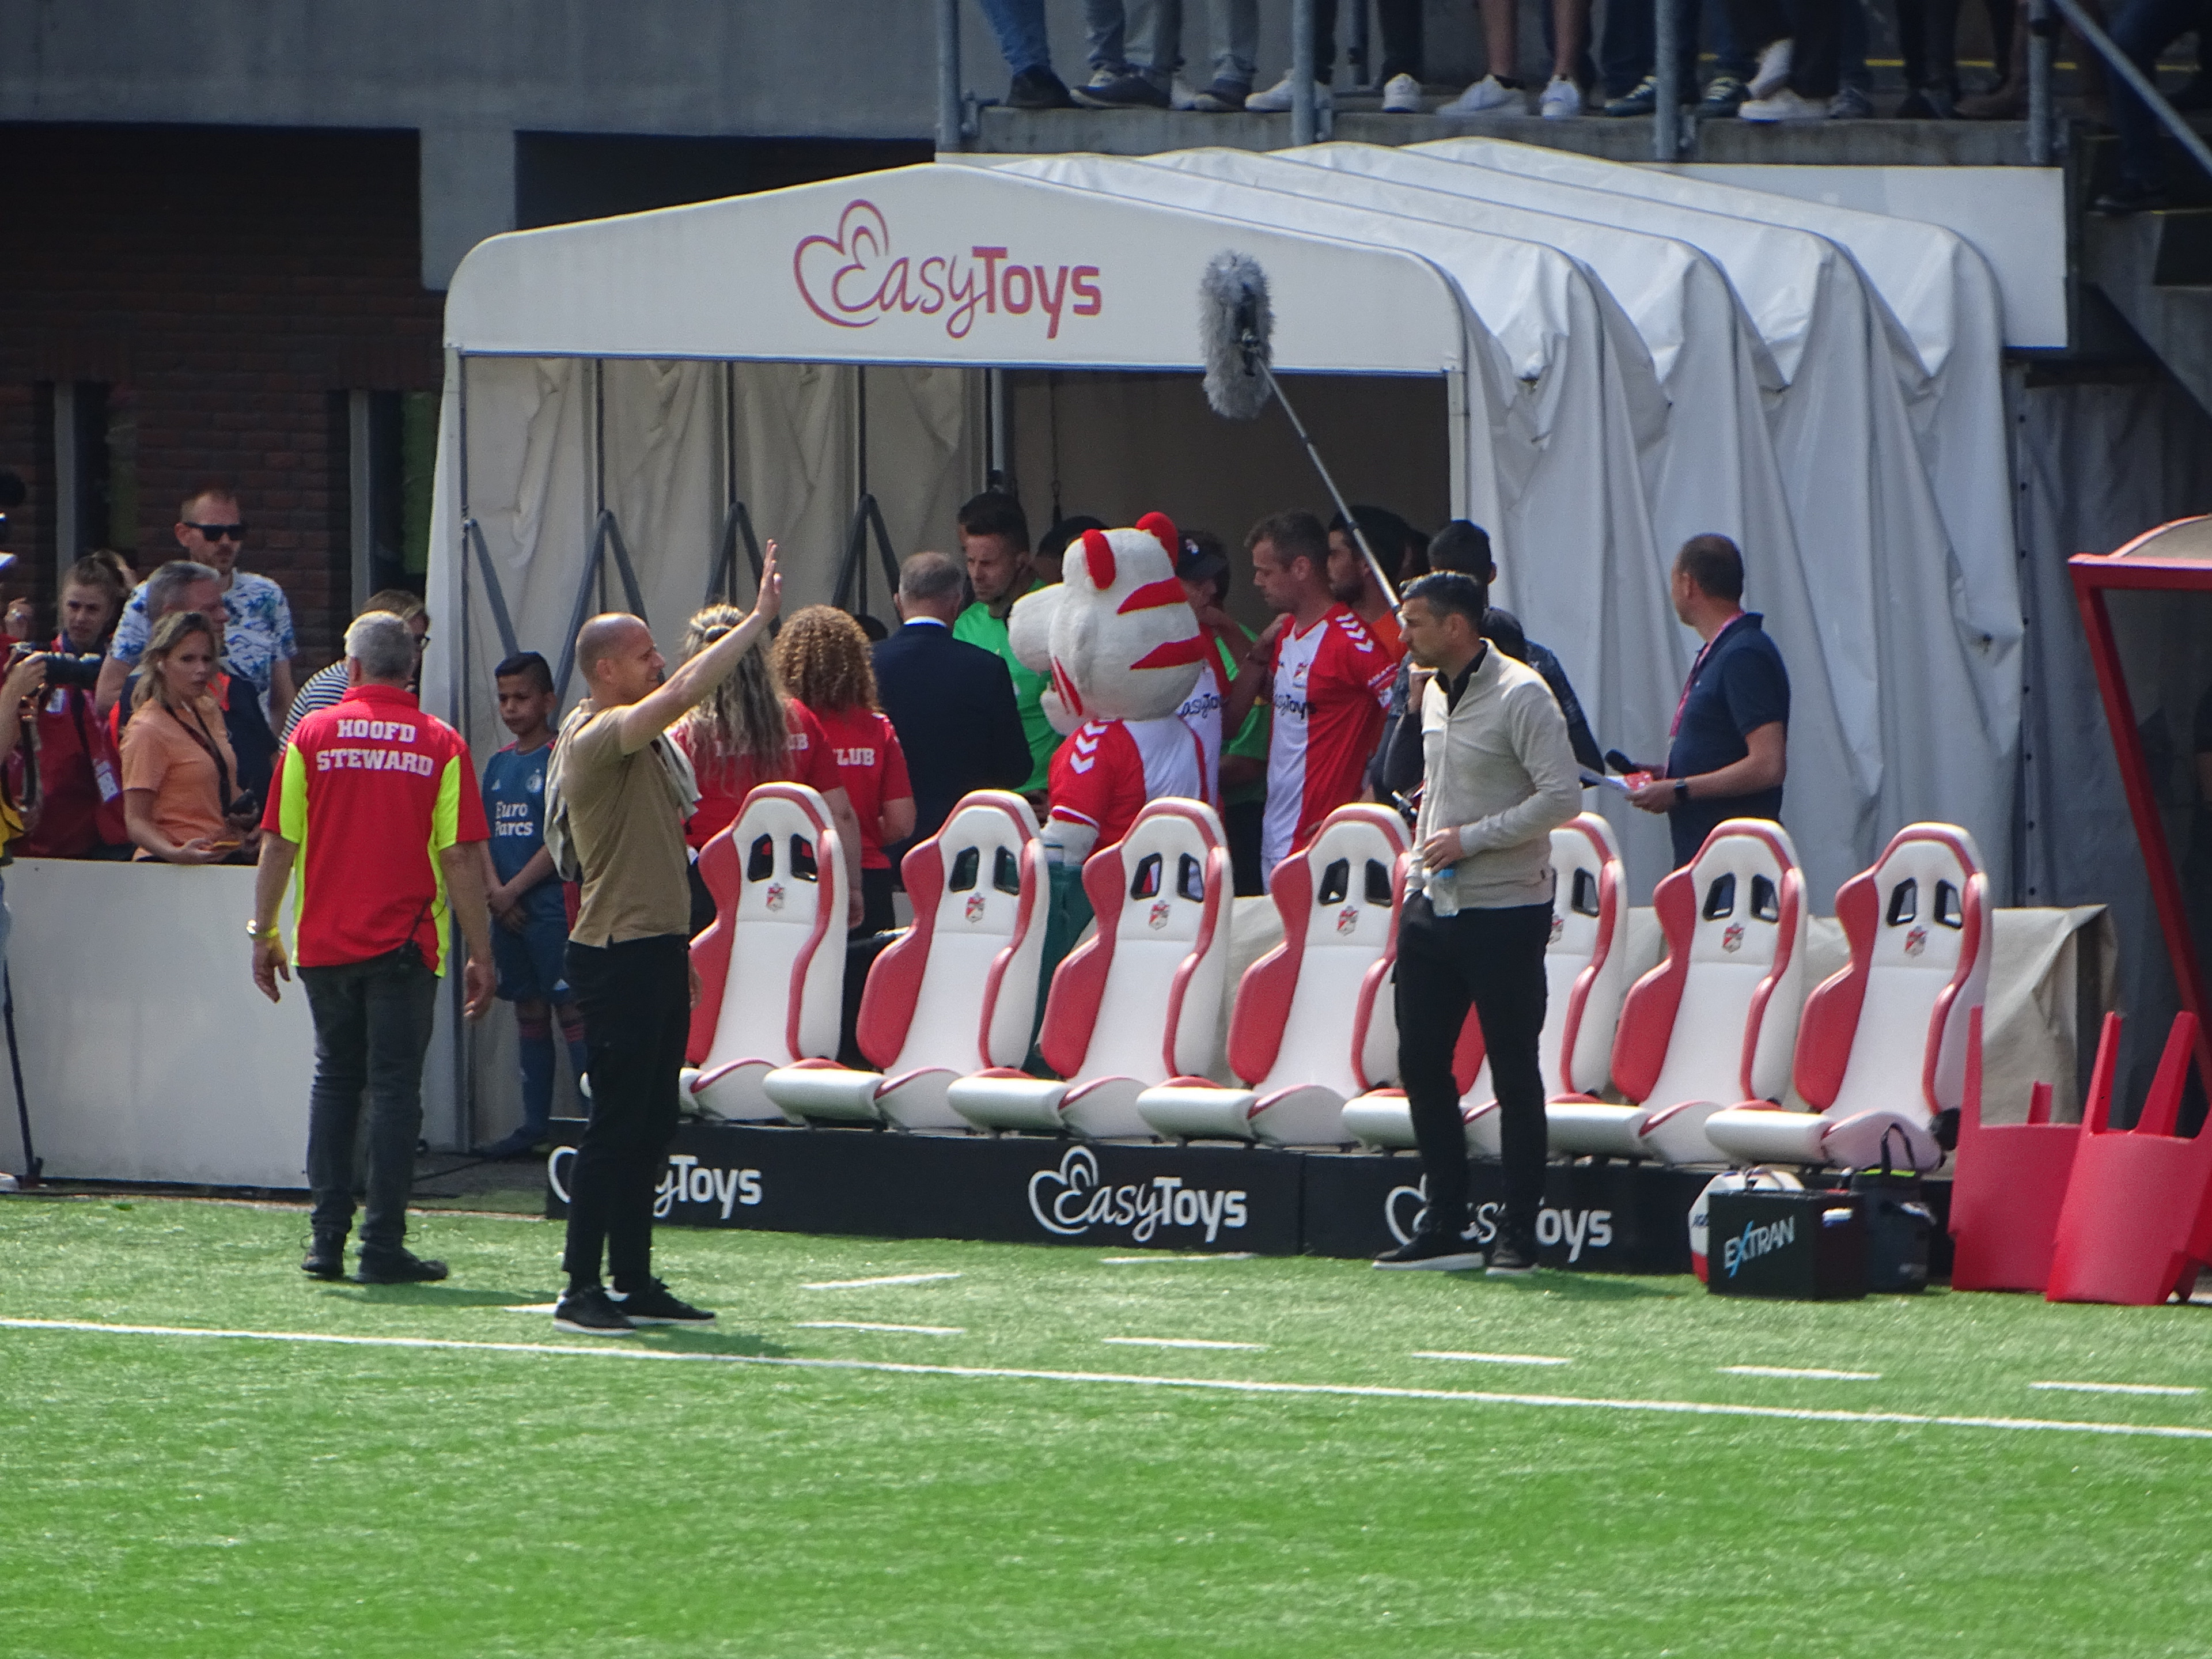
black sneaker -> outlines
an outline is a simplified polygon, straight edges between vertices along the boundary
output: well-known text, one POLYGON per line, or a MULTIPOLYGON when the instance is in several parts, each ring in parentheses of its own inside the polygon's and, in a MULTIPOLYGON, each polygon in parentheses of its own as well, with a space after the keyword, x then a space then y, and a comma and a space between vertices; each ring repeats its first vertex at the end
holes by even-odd
POLYGON ((1631 91, 1623 96, 1611 100, 1602 108, 1606 117, 1622 118, 1648 116, 1656 112, 1658 94, 1656 76, 1647 76, 1631 91))
POLYGON ((556 1303, 553 1316, 554 1328, 566 1333, 590 1336, 614 1336, 633 1334, 637 1327, 615 1306, 602 1286, 596 1284, 564 1291, 556 1303))
POLYGON ((1486 1276, 1501 1278, 1523 1278, 1534 1274, 1539 1266, 1536 1250, 1532 1242, 1522 1240, 1502 1239, 1489 1252, 1486 1276))
POLYGON ((345 1235, 314 1234, 309 1248, 301 1264, 301 1271, 309 1277, 321 1280, 338 1280, 344 1277, 343 1253, 345 1243, 345 1235))
POLYGON ((1237 112, 1243 110, 1251 91, 1249 84, 1226 78, 1218 78, 1204 89, 1196 94, 1193 100, 1193 108, 1204 112, 1237 112))
POLYGON ((530 1153, 548 1137, 549 1129, 525 1125, 498 1141, 470 1148, 470 1157, 492 1161, 520 1158, 530 1153))
POLYGON ((1075 102, 1085 107, 1105 110, 1127 108, 1167 108, 1170 102, 1169 93, 1140 72, 1130 71, 1103 85, 1087 86, 1070 94, 1075 102))
POLYGON ((633 1326, 695 1325, 714 1322, 715 1313, 696 1308, 674 1297, 661 1280, 650 1279, 643 1288, 634 1291, 612 1291, 606 1293, 609 1303, 633 1326))
POLYGON ((1443 1229, 1422 1229, 1401 1247, 1376 1256, 1372 1264, 1376 1268, 1387 1270, 1475 1271, 1485 1266, 1484 1252, 1472 1248, 1454 1231, 1443 1229))
POLYGON ((394 1285, 439 1281, 448 1278, 449 1269, 443 1261, 420 1258, 403 1248, 395 1250, 372 1252, 365 1249, 360 1257, 357 1277, 361 1283, 374 1285, 394 1285))
POLYGON ((1051 70, 1039 67, 1024 70, 1013 77, 1005 103, 1010 108, 1031 111, 1074 107, 1073 100, 1067 88, 1051 70))
POLYGON ((1694 112, 1701 118, 1726 118, 1735 117, 1750 94, 1744 81, 1732 75, 1723 74, 1716 76, 1706 87, 1694 112))

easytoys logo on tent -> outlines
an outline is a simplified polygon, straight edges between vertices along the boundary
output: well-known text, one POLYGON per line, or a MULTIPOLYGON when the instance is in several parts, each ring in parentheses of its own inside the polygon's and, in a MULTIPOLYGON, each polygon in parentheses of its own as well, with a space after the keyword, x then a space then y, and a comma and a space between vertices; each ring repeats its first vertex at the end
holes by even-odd
POLYGON ((919 258, 894 251, 891 231, 884 213, 870 201, 856 198, 844 208, 835 236, 816 234, 801 239, 793 251, 793 272, 801 297, 816 315, 839 327, 865 328, 894 313, 941 317, 948 337, 966 338, 980 313, 1033 319, 1042 323, 1047 339, 1056 338, 1065 318, 1097 317, 1103 305, 1098 266, 1024 263, 1006 246, 974 245, 963 253, 929 253, 919 258))

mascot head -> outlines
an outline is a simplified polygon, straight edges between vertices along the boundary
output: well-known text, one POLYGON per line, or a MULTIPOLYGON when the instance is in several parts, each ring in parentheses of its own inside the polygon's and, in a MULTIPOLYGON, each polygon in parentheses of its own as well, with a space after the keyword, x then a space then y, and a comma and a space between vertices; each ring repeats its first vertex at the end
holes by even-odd
POLYGON ((1147 514, 1134 528, 1086 532, 1066 549, 1062 584, 1037 590, 1017 602, 1009 618, 1010 642, 1018 660, 1052 680, 1041 702, 1055 730, 1069 733, 1089 720, 1159 718, 1174 714, 1195 687, 1209 643, 1200 629, 1173 568, 1180 535, 1164 514, 1147 514))

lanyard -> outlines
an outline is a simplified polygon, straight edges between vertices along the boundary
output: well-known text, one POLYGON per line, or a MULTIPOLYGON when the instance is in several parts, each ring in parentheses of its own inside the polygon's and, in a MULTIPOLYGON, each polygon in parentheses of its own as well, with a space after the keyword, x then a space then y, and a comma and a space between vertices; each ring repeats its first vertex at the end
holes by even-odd
POLYGON ((1687 678, 1669 728, 1670 740, 1678 734, 1690 695, 1694 689, 1709 657, 1739 624, 1747 620, 1747 613, 1740 611, 1700 649, 1687 678))

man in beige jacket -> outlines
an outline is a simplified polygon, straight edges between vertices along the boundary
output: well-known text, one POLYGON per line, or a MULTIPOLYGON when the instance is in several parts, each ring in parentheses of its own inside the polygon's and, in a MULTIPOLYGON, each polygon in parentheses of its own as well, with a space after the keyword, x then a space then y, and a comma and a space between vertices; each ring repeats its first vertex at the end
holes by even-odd
POLYGON ((1419 704, 1424 771, 1414 862, 1425 890, 1404 900, 1395 976, 1400 1072, 1425 1170, 1428 1206, 1412 1240, 1376 1260, 1378 1267, 1453 1270, 1486 1266, 1493 1277, 1534 1272, 1547 1141, 1538 1046, 1546 1010, 1545 955, 1553 913, 1549 832, 1578 811, 1581 786, 1565 721, 1543 677, 1486 643, 1480 631, 1488 601, 1484 584, 1464 574, 1443 573, 1425 577, 1405 590, 1400 613, 1407 647, 1416 665, 1433 671, 1419 704), (1468 1158, 1451 1056, 1471 1004, 1479 1017, 1499 1105, 1505 1200, 1487 1256, 1468 1243, 1468 1158))

